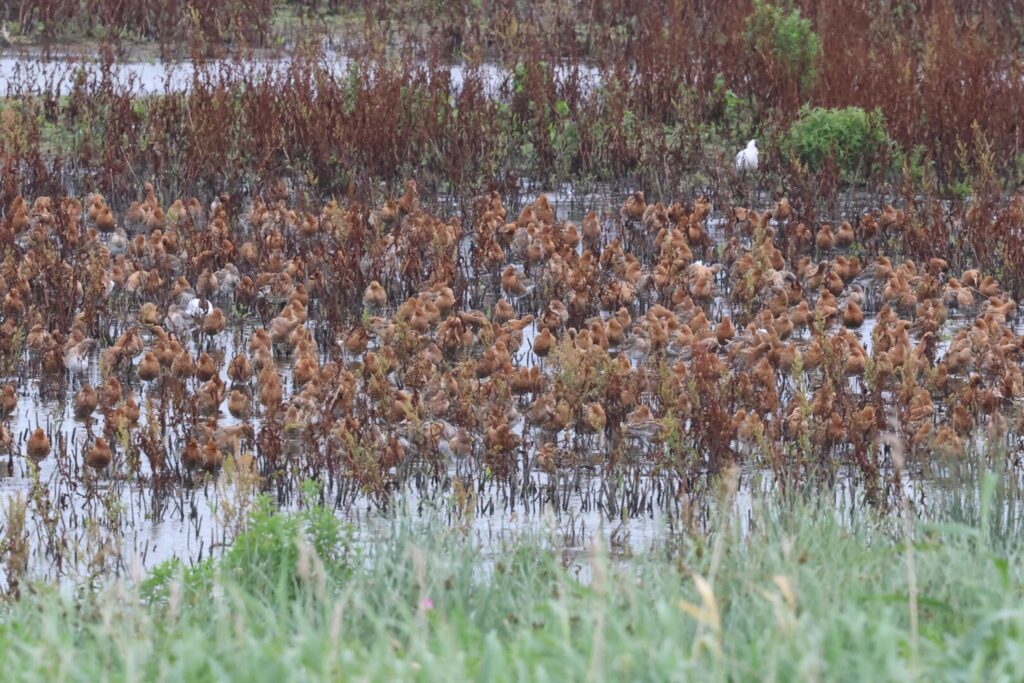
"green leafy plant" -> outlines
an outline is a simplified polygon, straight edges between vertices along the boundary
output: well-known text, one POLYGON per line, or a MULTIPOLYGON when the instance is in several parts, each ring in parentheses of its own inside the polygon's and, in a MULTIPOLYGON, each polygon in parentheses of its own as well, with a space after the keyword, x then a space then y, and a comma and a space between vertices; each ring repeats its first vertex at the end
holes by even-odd
POLYGON ((271 497, 263 496, 257 498, 247 519, 247 530, 238 536, 231 547, 215 565, 212 558, 190 567, 176 557, 157 566, 140 586, 141 597, 154 604, 167 604, 176 592, 187 602, 194 602, 197 596, 208 592, 218 575, 242 586, 256 594, 272 594, 284 591, 292 596, 315 577, 336 583, 347 577, 354 564, 354 552, 349 531, 329 508, 313 503, 315 483, 307 483, 302 486, 304 507, 295 513, 280 513, 271 497))
POLYGON ((836 163, 845 180, 853 180, 869 177, 888 157, 893 145, 886 131, 883 115, 879 111, 866 112, 858 107, 831 109, 803 107, 799 117, 790 127, 784 146, 786 152, 814 171, 819 169, 828 162, 836 163))
POLYGON ((802 16, 797 8, 788 11, 783 8, 761 0, 755 0, 753 13, 747 18, 743 39, 748 52, 761 62, 770 78, 784 78, 796 84, 801 95, 808 93, 816 82, 818 74, 817 64, 821 54, 821 42, 810 21, 802 16))

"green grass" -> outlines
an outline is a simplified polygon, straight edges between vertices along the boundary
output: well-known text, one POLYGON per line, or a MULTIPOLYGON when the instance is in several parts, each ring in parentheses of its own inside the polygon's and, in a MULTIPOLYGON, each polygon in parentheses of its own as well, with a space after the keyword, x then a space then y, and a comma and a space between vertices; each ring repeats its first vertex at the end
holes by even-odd
POLYGON ((1016 680, 1024 652, 1024 576, 1019 545, 962 523, 913 524, 913 589, 902 525, 861 511, 842 524, 831 505, 759 505, 745 531, 735 518, 711 535, 664 540, 645 556, 611 556, 599 546, 563 568, 563 554, 542 537, 525 537, 495 553, 485 554, 454 532, 400 521, 369 546, 358 546, 331 516, 316 510, 291 516, 276 515, 266 502, 255 511, 248 531, 222 559, 186 570, 176 563, 164 564, 135 587, 116 582, 96 592, 35 586, 0 611, 0 655, 7 680, 476 680, 1016 680), (916 598, 920 626, 916 643, 911 628, 911 594, 916 598))

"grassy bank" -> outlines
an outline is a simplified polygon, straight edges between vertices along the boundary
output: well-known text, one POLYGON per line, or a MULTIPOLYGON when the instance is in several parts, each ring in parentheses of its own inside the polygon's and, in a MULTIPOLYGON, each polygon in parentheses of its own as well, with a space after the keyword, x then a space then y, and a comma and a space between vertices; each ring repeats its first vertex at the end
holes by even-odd
POLYGON ((1019 545, 966 524, 878 522, 866 513, 854 513, 852 524, 838 524, 832 507, 760 505, 751 519, 730 519, 709 537, 696 536, 657 543, 649 555, 626 558, 595 546, 578 555, 552 549, 551 538, 524 538, 494 554, 483 554, 456 534, 401 524, 369 546, 355 546, 331 515, 314 511, 288 517, 258 507, 248 531, 221 560, 186 570, 170 563, 133 586, 118 584, 70 597, 54 587, 34 586, 0 613, 0 653, 11 680, 472 680, 895 680, 996 680, 1013 678, 1024 646, 1024 613, 1020 599, 1024 582, 1019 545))

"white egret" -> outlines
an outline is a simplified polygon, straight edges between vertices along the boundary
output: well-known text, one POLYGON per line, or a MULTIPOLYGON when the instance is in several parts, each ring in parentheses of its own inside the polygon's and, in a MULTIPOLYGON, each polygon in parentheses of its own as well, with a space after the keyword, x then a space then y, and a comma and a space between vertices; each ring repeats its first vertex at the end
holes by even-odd
POLYGON ((758 168, 758 150, 756 146, 756 140, 750 140, 745 149, 738 152, 735 158, 735 165, 737 173, 741 173, 749 171, 756 171, 758 168))

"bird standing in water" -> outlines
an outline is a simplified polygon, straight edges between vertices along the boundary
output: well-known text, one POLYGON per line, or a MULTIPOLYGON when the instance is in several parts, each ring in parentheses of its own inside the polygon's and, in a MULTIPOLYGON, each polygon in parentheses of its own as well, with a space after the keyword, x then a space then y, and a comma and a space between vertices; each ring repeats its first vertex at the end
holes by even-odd
POLYGON ((756 140, 750 140, 745 149, 738 152, 735 158, 735 166, 737 174, 756 171, 758 168, 759 159, 758 150, 756 146, 756 140))
MULTIPOLYGON (((753 173, 757 171, 759 163, 759 156, 756 141, 752 139, 748 143, 746 147, 738 152, 735 158, 735 168, 737 176, 746 177, 748 173, 753 173)), ((748 206, 751 202, 751 198, 749 195, 750 188, 747 183, 743 183, 746 187, 746 192, 748 196, 744 200, 748 206)))

